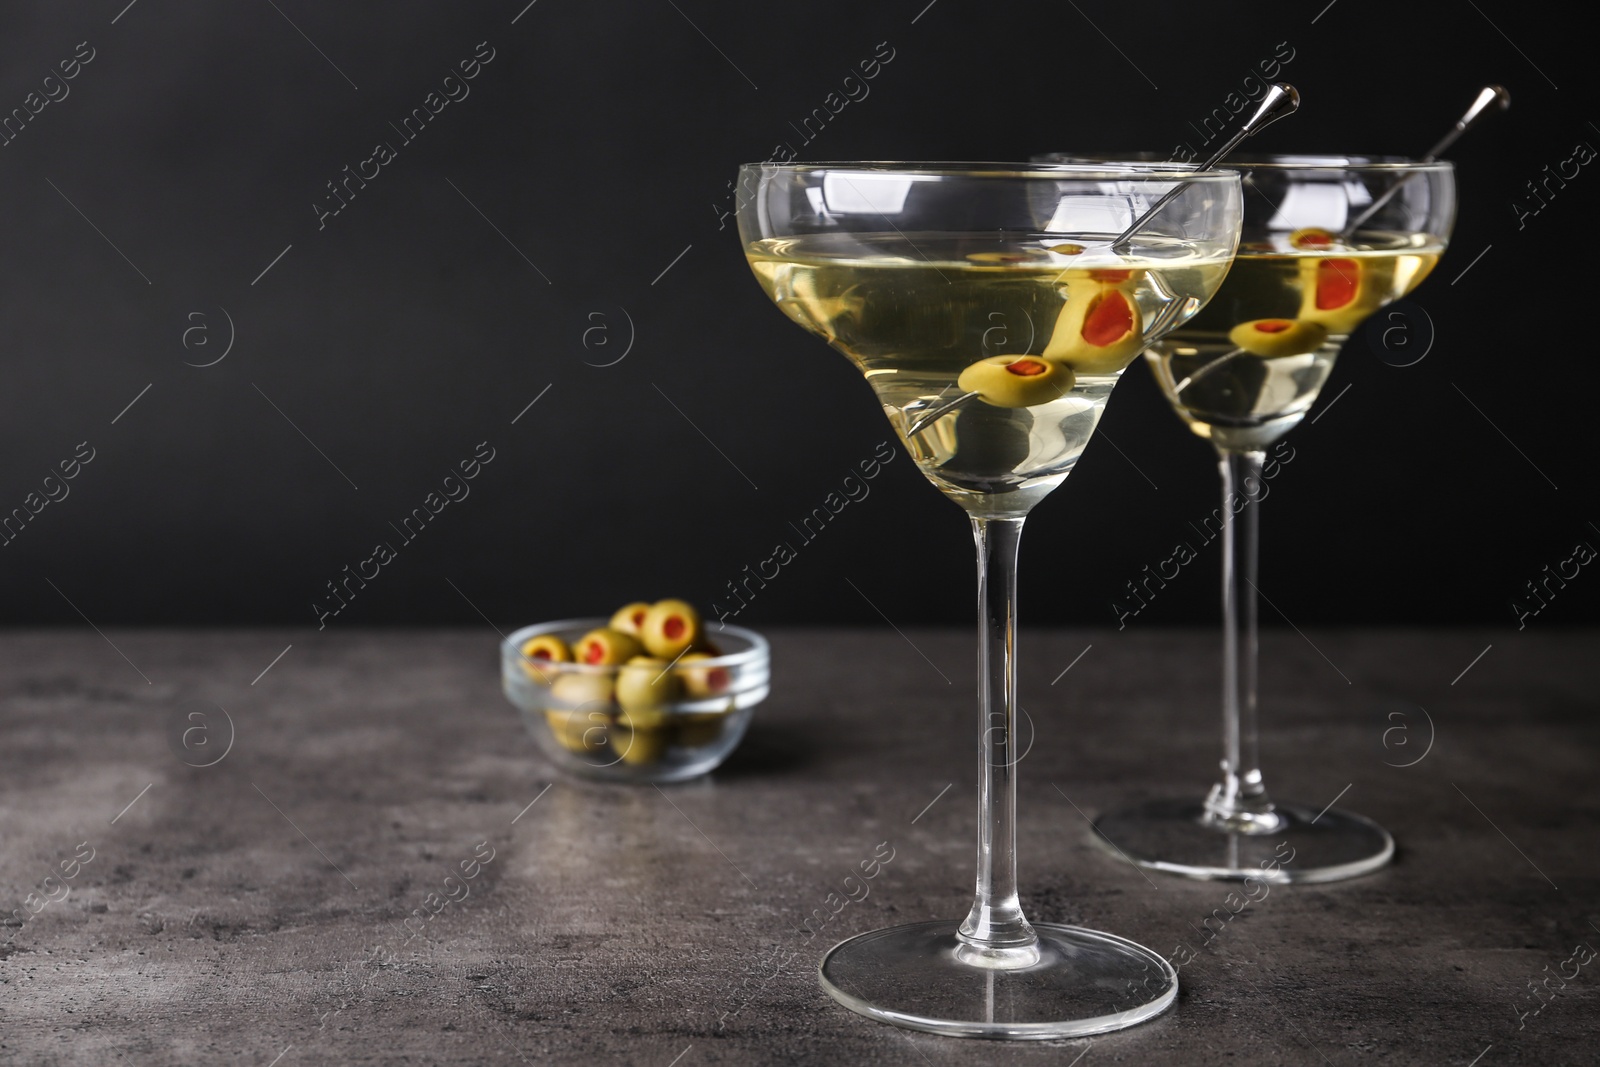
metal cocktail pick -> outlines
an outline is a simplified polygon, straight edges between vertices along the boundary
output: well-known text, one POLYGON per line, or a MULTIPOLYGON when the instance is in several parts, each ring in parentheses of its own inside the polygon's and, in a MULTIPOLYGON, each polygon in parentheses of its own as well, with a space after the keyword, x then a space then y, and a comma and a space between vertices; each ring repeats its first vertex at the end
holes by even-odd
MULTIPOLYGON (((1283 83, 1276 83, 1270 87, 1254 114, 1223 144, 1204 162, 1194 169, 1201 172, 1212 170, 1244 140, 1260 132, 1274 122, 1295 112, 1299 108, 1300 96, 1293 86, 1283 83)), ((1119 254, 1125 253, 1133 238, 1142 228, 1183 190, 1184 185, 1180 183, 1162 197, 1112 242, 1111 249, 1119 254)))
MULTIPOLYGON (((1420 161, 1430 164, 1481 118, 1492 111, 1502 111, 1509 107, 1510 93, 1499 85, 1490 85, 1481 90, 1470 107, 1454 125, 1420 161)), ((1388 203, 1410 179, 1417 175, 1412 171, 1379 196, 1358 216, 1344 228, 1340 235, 1341 240, 1347 239, 1388 203)), ((1191 375, 1173 385, 1173 392, 1177 394, 1245 352, 1237 348, 1200 367, 1191 375)))
MULTIPOLYGON (((1285 83, 1276 83, 1271 86, 1253 115, 1205 161, 1193 169, 1198 172, 1208 171, 1214 168, 1244 140, 1298 109, 1300 97, 1296 89, 1285 83)), ((1185 188, 1185 183, 1180 182, 1158 200, 1111 243, 1111 250, 1120 255, 1125 254, 1135 235, 1185 188)), ((913 437, 939 418, 978 397, 979 393, 975 391, 961 394, 922 411, 904 432, 907 438, 913 437)), ((1163 314, 1151 323, 1147 336, 1163 331, 1173 316, 1163 314)))
MULTIPOLYGON (((1503 86, 1489 85, 1481 90, 1471 105, 1452 127, 1429 151, 1419 162, 1432 163, 1464 133, 1486 115, 1508 109, 1510 105, 1510 94, 1503 86)), ((1341 237, 1348 237, 1363 225, 1396 195, 1405 182, 1415 176, 1414 172, 1392 185, 1388 190, 1377 198, 1353 221, 1342 230, 1341 237)))

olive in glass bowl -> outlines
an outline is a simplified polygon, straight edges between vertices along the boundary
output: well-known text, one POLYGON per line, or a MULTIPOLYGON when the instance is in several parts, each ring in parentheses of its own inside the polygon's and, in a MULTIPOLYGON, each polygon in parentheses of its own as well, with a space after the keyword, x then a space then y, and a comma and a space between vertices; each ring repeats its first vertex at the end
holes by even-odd
POLYGON ((612 618, 560 620, 526 627, 511 634, 501 645, 503 690, 545 757, 566 771, 585 777, 609 781, 670 782, 697 777, 720 765, 741 741, 755 707, 767 697, 770 687, 770 652, 768 642, 754 631, 729 625, 717 632, 715 648, 687 649, 670 659, 631 648, 612 618))

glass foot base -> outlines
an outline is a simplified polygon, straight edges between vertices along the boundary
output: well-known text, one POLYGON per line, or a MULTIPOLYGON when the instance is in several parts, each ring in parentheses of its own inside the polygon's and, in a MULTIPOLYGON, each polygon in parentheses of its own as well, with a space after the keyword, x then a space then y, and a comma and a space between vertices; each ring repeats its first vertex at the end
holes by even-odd
POLYGON ((1157 1016, 1174 1002, 1177 992, 1177 972, 1157 953, 1120 937, 1076 927, 1036 923, 1038 961, 1028 966, 981 967, 959 960, 958 921, 936 921, 872 931, 840 943, 828 952, 818 968, 822 987, 837 1001, 861 1015, 902 1027, 944 1035, 1018 1040, 1071 1038, 1125 1028, 1157 1016))
POLYGON ((1319 812, 1292 804, 1276 804, 1280 825, 1265 832, 1249 834, 1230 832, 1207 823, 1202 801, 1161 800, 1103 815, 1095 822, 1094 840, 1109 851, 1144 868, 1200 879, 1241 880, 1252 877, 1271 884, 1329 882, 1360 876, 1388 864, 1394 853, 1394 841, 1388 832, 1362 816, 1336 809, 1319 812))

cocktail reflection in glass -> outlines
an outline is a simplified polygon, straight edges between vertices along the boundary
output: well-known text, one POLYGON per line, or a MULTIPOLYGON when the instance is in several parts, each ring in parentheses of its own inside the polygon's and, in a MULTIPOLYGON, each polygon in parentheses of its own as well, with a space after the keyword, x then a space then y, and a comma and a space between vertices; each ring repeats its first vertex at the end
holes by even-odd
POLYGON ((1258 526, 1266 449, 1300 423, 1318 396, 1346 339, 1372 314, 1417 287, 1441 258, 1453 224, 1456 205, 1452 165, 1392 158, 1287 156, 1231 156, 1227 165, 1244 174, 1245 224, 1238 256, 1223 286, 1201 313, 1148 349, 1147 362, 1175 411, 1195 434, 1215 446, 1222 481, 1222 775, 1205 798, 1159 800, 1099 817, 1095 824, 1101 843, 1143 867, 1204 879, 1256 879, 1274 883, 1335 881, 1367 873, 1389 863, 1395 848, 1390 833, 1360 815, 1327 805, 1275 801, 1268 793, 1258 758, 1257 668, 1258 526))
POLYGON ((1163 1011, 1176 997, 1176 974, 1160 955, 1123 938, 1076 927, 1028 923, 1018 899, 1016 854, 1016 555, 1027 512, 1067 477, 1090 439, 1117 378, 1148 344, 1195 314, 1220 286, 1237 244, 1243 204, 1238 174, 1144 165, 1067 166, 999 164, 819 163, 747 166, 741 171, 739 225, 749 263, 764 290, 785 314, 838 349, 864 373, 905 447, 929 480, 970 515, 977 550, 979 625, 979 831, 975 901, 965 919, 919 923, 862 934, 832 948, 820 965, 821 984, 835 999, 863 1015, 909 1028, 962 1036, 1045 1039, 1097 1033, 1136 1024, 1163 1011))

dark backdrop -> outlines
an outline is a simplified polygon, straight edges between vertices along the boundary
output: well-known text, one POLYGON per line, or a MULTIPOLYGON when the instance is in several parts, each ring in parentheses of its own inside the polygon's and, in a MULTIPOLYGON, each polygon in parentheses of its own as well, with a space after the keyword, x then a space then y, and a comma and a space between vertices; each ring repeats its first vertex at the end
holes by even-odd
MULTIPOLYGON (((1583 170, 1533 214, 1524 183, 1599 141, 1591 47, 1579 33, 1505 0, 1453 3, 978 3, 973 0, 759 4, 706 0, 498 0, 492 4, 106 1, 0 8, 0 114, 13 115, 0 150, 0 512, 47 502, 0 547, 0 614, 8 624, 283 623, 312 625, 326 585, 387 541, 399 552, 330 624, 529 622, 675 593, 709 603, 892 435, 855 370, 768 306, 721 217, 736 165, 792 143, 802 158, 1016 159, 1054 148, 1168 149, 1275 54, 1306 105, 1255 148, 1414 153, 1429 145, 1485 81, 1512 88, 1514 111, 1459 144, 1461 217, 1447 259, 1415 297, 1437 332, 1426 359, 1396 368, 1354 338, 1266 502, 1261 587, 1294 623, 1516 623, 1509 604, 1522 585, 1600 537, 1594 496, 1596 354, 1582 330, 1600 179, 1583 170), (481 445, 492 460, 408 543, 393 527, 481 445), (860 98, 804 145, 795 127, 873 55, 890 55, 860 98), (337 214, 326 184, 365 164, 380 140, 396 152, 337 214), (459 97, 407 138, 401 120, 446 89, 459 97), (466 83, 443 80, 473 54, 489 58, 466 83)), ((1023 554, 1023 613, 1029 623, 1115 623, 1109 602, 1216 505, 1214 463, 1134 367, 1076 473, 1032 518, 1023 554)), ((964 519, 899 455, 752 603, 742 622, 965 622, 971 615, 970 544, 964 519)), ((1129 625, 1211 622, 1218 560, 1214 545, 1129 625)), ((1538 624, 1592 618, 1600 578, 1581 573, 1550 598, 1538 624)))

